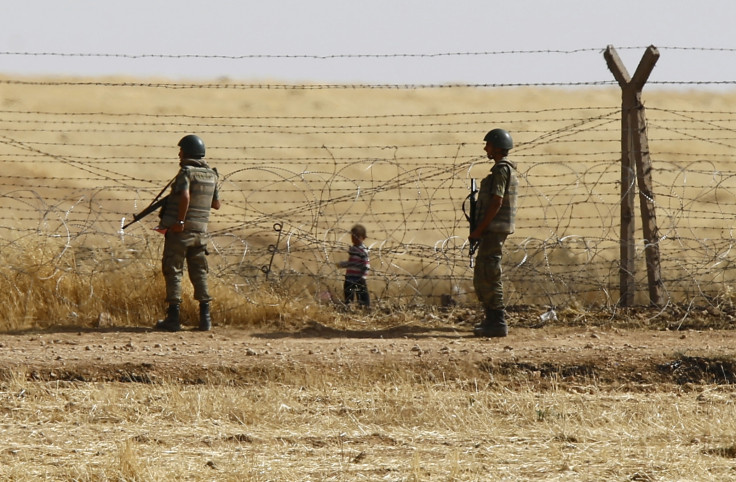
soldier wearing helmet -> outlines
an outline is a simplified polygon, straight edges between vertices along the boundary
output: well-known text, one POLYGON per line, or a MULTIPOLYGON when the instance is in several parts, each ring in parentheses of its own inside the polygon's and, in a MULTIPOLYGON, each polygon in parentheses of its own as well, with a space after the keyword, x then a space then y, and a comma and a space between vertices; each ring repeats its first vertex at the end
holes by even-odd
POLYGON ((217 186, 218 176, 216 169, 210 167, 204 159, 205 153, 205 144, 197 135, 187 135, 179 141, 179 170, 172 184, 171 191, 161 213, 160 229, 166 234, 162 262, 162 269, 166 285, 166 299, 168 306, 166 318, 155 325, 154 329, 173 332, 180 330, 180 307, 182 295, 181 284, 185 262, 194 290, 194 297, 200 304, 199 330, 206 331, 211 330, 210 297, 207 280, 208 266, 206 257, 208 239, 207 228, 211 209, 219 209, 221 205, 217 186))
POLYGON ((508 329, 505 317, 505 309, 501 276, 502 272, 501 263, 503 245, 508 235, 514 232, 517 201, 518 180, 516 176, 516 165, 506 158, 513 147, 513 141, 509 133, 502 129, 496 128, 487 133, 484 138, 487 157, 494 162, 489 175, 481 181, 476 207, 476 228, 468 238, 481 241, 477 252, 473 283, 476 294, 484 309, 484 320, 474 328, 474 335, 486 337, 507 337, 508 329))

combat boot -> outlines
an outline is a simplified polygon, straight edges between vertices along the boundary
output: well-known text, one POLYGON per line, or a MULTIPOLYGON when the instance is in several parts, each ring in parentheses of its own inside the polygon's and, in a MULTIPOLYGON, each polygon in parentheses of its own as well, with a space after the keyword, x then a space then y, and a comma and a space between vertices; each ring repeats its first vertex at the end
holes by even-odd
POLYGON ((479 323, 474 326, 474 331, 480 329, 485 326, 490 326, 493 322, 495 314, 495 310, 488 308, 484 308, 484 319, 479 323))
POLYGON ((473 332, 475 336, 492 338, 493 337, 506 337, 508 334, 508 327, 505 318, 505 311, 496 309, 486 309, 486 316, 483 322, 475 327, 473 332))
POLYGON ((210 305, 208 301, 204 301, 200 303, 199 331, 209 331, 212 326, 210 309, 210 305))
POLYGON ((167 314, 166 319, 158 321, 154 327, 155 330, 172 332, 176 332, 181 329, 180 320, 180 304, 170 304, 167 310, 167 314))

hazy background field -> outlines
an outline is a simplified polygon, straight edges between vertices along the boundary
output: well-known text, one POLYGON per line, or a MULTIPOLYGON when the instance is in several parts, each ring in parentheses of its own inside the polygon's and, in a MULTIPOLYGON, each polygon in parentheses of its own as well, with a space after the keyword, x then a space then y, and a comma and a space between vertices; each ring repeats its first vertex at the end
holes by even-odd
MULTIPOLYGON (((519 164, 521 195, 517 232, 509 238, 504 264, 509 305, 603 307, 617 304, 620 177, 620 91, 616 88, 364 88, 261 82, 254 84, 223 79, 203 84, 171 83, 164 79, 0 77, 0 158, 5 166, 1 192, 4 277, 13 287, 3 290, 27 321, 97 313, 104 307, 125 321, 137 305, 161 304, 160 253, 163 241, 152 229, 157 221, 155 214, 123 231, 120 226, 147 205, 176 172, 178 138, 191 132, 200 135, 208 145, 207 159, 221 173, 223 209, 213 215, 211 265, 214 290, 220 301, 221 318, 239 319, 250 316, 237 307, 274 286, 299 299, 323 302, 339 297, 343 273, 332 262, 346 258, 350 226, 358 221, 368 228, 373 270, 369 286, 378 305, 437 304, 444 293, 461 303, 474 303, 466 243, 467 225, 460 209, 472 178, 482 179, 490 167, 483 153, 482 135, 494 126, 510 130, 517 145, 510 157, 519 164), (39 296, 52 289, 60 305, 43 315, 28 307, 29 294, 41 287, 39 296), (283 225, 280 237, 274 223, 283 225), (277 254, 268 250, 278 242, 277 254)), ((664 281, 668 303, 730 304, 732 221, 734 214, 734 121, 736 93, 645 89, 664 281)), ((646 303, 646 275, 638 242, 638 303, 646 303)))

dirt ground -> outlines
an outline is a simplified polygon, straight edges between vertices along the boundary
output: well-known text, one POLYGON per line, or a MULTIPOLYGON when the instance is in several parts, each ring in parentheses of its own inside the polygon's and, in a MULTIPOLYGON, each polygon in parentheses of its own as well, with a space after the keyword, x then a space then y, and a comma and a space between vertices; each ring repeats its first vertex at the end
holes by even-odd
POLYGON ((338 330, 314 323, 299 331, 251 331, 240 328, 217 327, 206 333, 186 329, 177 333, 161 333, 142 328, 99 328, 0 334, 0 377, 5 378, 22 373, 30 380, 108 381, 139 382, 176 381, 186 383, 201 383, 226 376, 229 381, 253 381, 253 377, 279 368, 307 370, 328 367, 332 370, 354 371, 374 365, 405 367, 409 373, 458 373, 470 369, 490 375, 498 382, 517 380, 521 377, 543 384, 581 386, 587 383, 626 390, 645 390, 662 386, 679 387, 702 383, 723 384, 736 383, 736 332, 728 330, 668 331, 590 327, 562 327, 524 328, 511 326, 509 336, 501 339, 481 339, 473 337, 469 326, 447 325, 427 327, 417 324, 378 330, 338 330))

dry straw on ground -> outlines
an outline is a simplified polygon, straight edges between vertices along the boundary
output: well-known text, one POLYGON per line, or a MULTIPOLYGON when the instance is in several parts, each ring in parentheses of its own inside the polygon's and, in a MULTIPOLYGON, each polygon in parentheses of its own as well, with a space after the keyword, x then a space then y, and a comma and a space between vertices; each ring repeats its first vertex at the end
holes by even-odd
POLYGON ((520 380, 513 385, 496 386, 489 380, 462 376, 445 380, 419 376, 380 364, 374 367, 344 368, 306 373, 297 367, 279 373, 277 383, 266 376, 241 386, 224 384, 48 383, 26 381, 22 374, 2 385, 4 447, 0 455, 0 475, 6 480, 488 480, 731 480, 734 472, 734 395, 730 389, 709 388, 699 392, 608 392, 592 380, 574 387, 538 391, 520 380))

